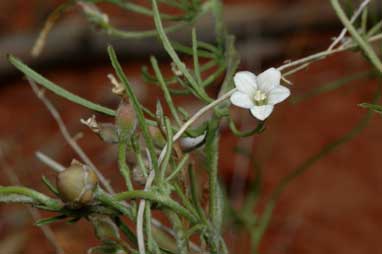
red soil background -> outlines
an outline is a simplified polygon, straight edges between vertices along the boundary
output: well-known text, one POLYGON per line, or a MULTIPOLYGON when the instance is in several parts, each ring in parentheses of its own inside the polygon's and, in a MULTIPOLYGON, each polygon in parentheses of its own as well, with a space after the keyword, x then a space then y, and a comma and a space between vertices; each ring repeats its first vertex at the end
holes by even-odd
MULTIPOLYGON (((380 242, 382 223, 381 187, 382 173, 379 158, 382 147, 382 121, 380 115, 375 115, 370 124, 360 135, 311 167, 308 172, 293 182, 282 195, 277 205, 270 227, 266 233, 261 246, 261 253, 322 253, 331 254, 382 253, 380 242)), ((288 102, 279 105, 267 123, 267 130, 260 136, 256 136, 246 144, 223 128, 220 160, 221 180, 230 186, 233 175, 242 182, 249 184, 253 175, 250 168, 248 174, 241 169, 238 174, 237 161, 248 160, 234 152, 236 146, 247 146, 264 169, 263 196, 258 211, 280 179, 310 156, 351 129, 366 112, 356 104, 372 100, 378 80, 366 78, 359 81, 350 82, 346 87, 296 104, 288 102)), ((35 158, 34 152, 40 149, 66 166, 75 155, 60 135, 57 126, 41 103, 33 94, 26 82, 19 74, 6 74, 0 79, 0 141, 5 150, 5 157, 10 168, 20 179, 21 183, 47 193, 40 180, 42 174, 54 177, 53 173, 35 158)), ((119 103, 111 93, 106 74, 112 72, 106 54, 96 61, 86 61, 75 64, 58 63, 51 65, 39 65, 38 70, 51 80, 79 95, 113 108, 119 103)), ((304 27, 269 36, 276 46, 268 56, 259 57, 246 55, 241 68, 258 72, 270 66, 280 66, 285 59, 294 59, 325 49, 340 28, 339 22, 321 31, 304 27)), ((20 205, 1 205, 0 210, 0 253, 22 253, 29 254, 54 253, 53 249, 38 227, 33 225, 33 221, 25 207, 20 205)), ((27 34, 36 36, 48 13, 62 1, 22 0, 0 2, 0 42, 13 36, 27 34)), ((84 136, 79 142, 97 165, 118 188, 122 186, 115 162, 115 147, 104 145, 79 123, 79 118, 89 116, 91 112, 53 95, 49 96, 61 113, 72 134, 83 132, 84 136)), ((371 68, 359 54, 351 52, 335 55, 292 76, 292 94, 297 95, 344 76, 371 68)), ((304 1, 284 1, 280 0, 264 1, 251 0, 241 1, 231 0, 225 2, 227 10, 238 6, 266 16, 268 24, 287 10, 294 10, 302 15, 298 20, 304 23, 320 22, 323 14, 318 12, 314 15, 303 15, 307 11, 326 5, 330 11, 329 3, 316 0, 304 1)), ((73 225, 58 223, 52 225, 58 242, 67 253, 86 253, 86 249, 97 244, 91 228, 85 220, 73 225)), ((145 85, 140 77, 140 65, 149 63, 148 56, 139 59, 124 57, 125 71, 135 85, 143 102, 152 107, 156 97, 160 98, 159 90, 145 85)), ((246 234, 232 230, 227 233, 227 242, 233 253, 249 253, 249 243, 246 234)), ((237 115, 243 125, 250 128, 255 123, 247 112, 235 109, 231 112, 237 115)), ((10 185, 7 174, 1 172, 0 185, 10 185)), ((61 19, 79 18, 78 11, 73 11, 61 19)), ((199 106, 181 99, 177 101, 195 109, 199 106)), ((264 50, 262 43, 257 43, 259 53, 264 50)), ((329 11, 324 14, 333 19, 334 13, 329 11)), ((2 59, 7 48, 0 47, 2 59)), ((137 19, 131 18, 128 22, 139 23, 137 19)), ((121 12, 114 11, 119 17, 123 19, 121 12)), ((261 39, 262 34, 258 33, 256 38, 261 39)), ((251 48, 250 40, 245 47, 251 48)), ((15 45, 23 42, 15 40, 15 45)), ((104 117, 104 121, 114 121, 104 117)), ((86 58, 86 54, 78 57, 86 58)))

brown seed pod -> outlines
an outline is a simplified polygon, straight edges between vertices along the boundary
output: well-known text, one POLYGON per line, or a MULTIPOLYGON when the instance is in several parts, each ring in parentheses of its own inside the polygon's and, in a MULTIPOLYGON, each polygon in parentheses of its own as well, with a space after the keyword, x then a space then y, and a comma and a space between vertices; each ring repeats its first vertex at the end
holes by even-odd
POLYGON ((68 206, 75 208, 81 207, 92 202, 94 197, 94 193, 98 184, 98 178, 95 172, 89 167, 75 160, 73 160, 68 168, 58 174, 57 179, 57 187, 60 194, 62 200, 67 203, 68 206))

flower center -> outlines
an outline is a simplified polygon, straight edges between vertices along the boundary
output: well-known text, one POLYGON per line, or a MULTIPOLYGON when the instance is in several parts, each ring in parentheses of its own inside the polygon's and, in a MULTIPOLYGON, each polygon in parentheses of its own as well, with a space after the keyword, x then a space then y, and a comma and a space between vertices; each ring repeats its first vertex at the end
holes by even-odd
POLYGON ((264 92, 260 90, 256 90, 256 91, 253 98, 255 105, 258 106, 266 105, 267 103, 267 96, 265 92, 264 94, 264 92))

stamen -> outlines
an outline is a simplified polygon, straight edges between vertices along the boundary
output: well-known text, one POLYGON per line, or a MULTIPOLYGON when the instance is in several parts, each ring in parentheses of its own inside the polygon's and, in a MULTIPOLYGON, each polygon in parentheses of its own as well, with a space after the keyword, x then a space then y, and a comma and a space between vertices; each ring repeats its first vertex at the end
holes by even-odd
POLYGON ((266 94, 262 91, 260 90, 256 90, 256 91, 253 98, 255 102, 255 104, 259 106, 264 105, 266 104, 267 98, 266 94))

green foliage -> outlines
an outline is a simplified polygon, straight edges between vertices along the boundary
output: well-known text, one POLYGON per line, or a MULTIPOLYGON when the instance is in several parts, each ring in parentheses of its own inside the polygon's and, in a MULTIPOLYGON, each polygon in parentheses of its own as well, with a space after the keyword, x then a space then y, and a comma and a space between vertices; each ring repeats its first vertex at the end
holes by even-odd
POLYGON ((382 114, 382 106, 375 104, 366 103, 363 103, 359 104, 360 107, 368 109, 376 113, 381 114, 382 114))
MULTIPOLYGON (((128 1, 116 0, 84 0, 80 1, 69 1, 55 10, 56 16, 76 4, 80 5, 89 21, 110 35, 126 39, 156 36, 172 63, 173 75, 166 77, 163 73, 160 64, 155 56, 150 57, 151 69, 143 66, 142 75, 145 82, 159 86, 163 94, 163 101, 157 101, 155 115, 137 99, 132 84, 126 76, 112 46, 108 46, 108 53, 119 82, 123 87, 123 94, 118 94, 120 100, 132 108, 133 114, 125 116, 129 122, 112 119, 111 123, 118 145, 118 166, 126 186, 126 190, 116 193, 104 190, 102 186, 98 186, 91 201, 83 207, 71 207, 60 199, 60 194, 55 185, 43 176, 43 182, 57 198, 52 198, 29 188, 14 186, 0 187, 0 202, 26 203, 53 212, 54 216, 37 221, 36 225, 40 226, 64 220, 72 224, 83 218, 91 223, 101 244, 90 249, 88 253, 201 253, 205 251, 212 253, 228 253, 223 237, 226 215, 231 215, 250 235, 253 251, 255 253, 272 217, 273 210, 280 195, 290 183, 322 158, 353 138, 365 128, 371 116, 370 112, 350 131, 307 159, 282 179, 267 202, 263 211, 257 213, 257 201, 261 195, 261 166, 252 159, 256 173, 256 177, 241 209, 235 210, 225 195, 226 186, 219 181, 219 141, 222 122, 226 121, 234 135, 244 138, 265 132, 265 122, 260 122, 251 130, 239 131, 229 111, 230 104, 228 99, 234 91, 233 77, 239 66, 240 58, 235 47, 234 37, 227 32, 223 23, 223 3, 219 0, 150 0, 151 8, 128 1), (153 19, 156 29, 144 31, 127 31, 114 27, 108 17, 97 4, 106 3, 153 19), (198 18, 207 13, 213 14, 215 25, 215 42, 210 44, 199 40, 195 23, 198 18), (175 104, 174 96, 189 96, 205 105, 194 115, 175 104), (190 43, 181 44, 170 39, 168 33, 186 26, 191 26, 190 43), (203 166, 208 178, 208 191, 200 182, 195 153, 203 152, 203 166), (183 138, 197 138, 202 136, 204 140, 190 149, 182 150, 179 140, 183 138), (153 218, 152 210, 159 210, 170 222, 172 228, 168 228, 153 218), (191 128, 192 124, 208 111, 213 113, 196 128, 191 128), (180 13, 176 15, 161 12, 161 6, 173 7, 180 13), (206 243, 206 250, 194 243, 190 238, 197 234, 202 243, 206 243), (216 99, 206 90, 212 85, 219 85, 216 99), (186 66, 181 56, 192 56, 192 66, 186 66), (128 219, 135 225, 134 230, 125 224, 123 219, 128 219), (136 162, 133 166, 127 159, 128 154, 133 156, 136 162), (172 21, 171 25, 165 26, 164 21, 172 21), (120 234, 126 235, 126 241, 120 234)), ((306 99, 340 88, 352 80, 376 76, 382 69, 382 64, 370 43, 382 38, 382 22, 370 23, 368 9, 362 11, 361 22, 355 23, 350 21, 337 0, 331 0, 332 4, 339 18, 352 37, 341 45, 283 65, 277 68, 287 76, 305 68, 310 64, 337 52, 352 49, 362 52, 375 70, 353 74, 342 79, 319 87, 300 97, 295 97, 295 101, 306 99)), ((117 111, 97 104, 72 93, 45 78, 14 56, 8 55, 9 62, 30 79, 57 95, 91 110, 115 117, 117 111)), ((382 114, 382 107, 373 103, 361 103, 361 107, 382 114)))

